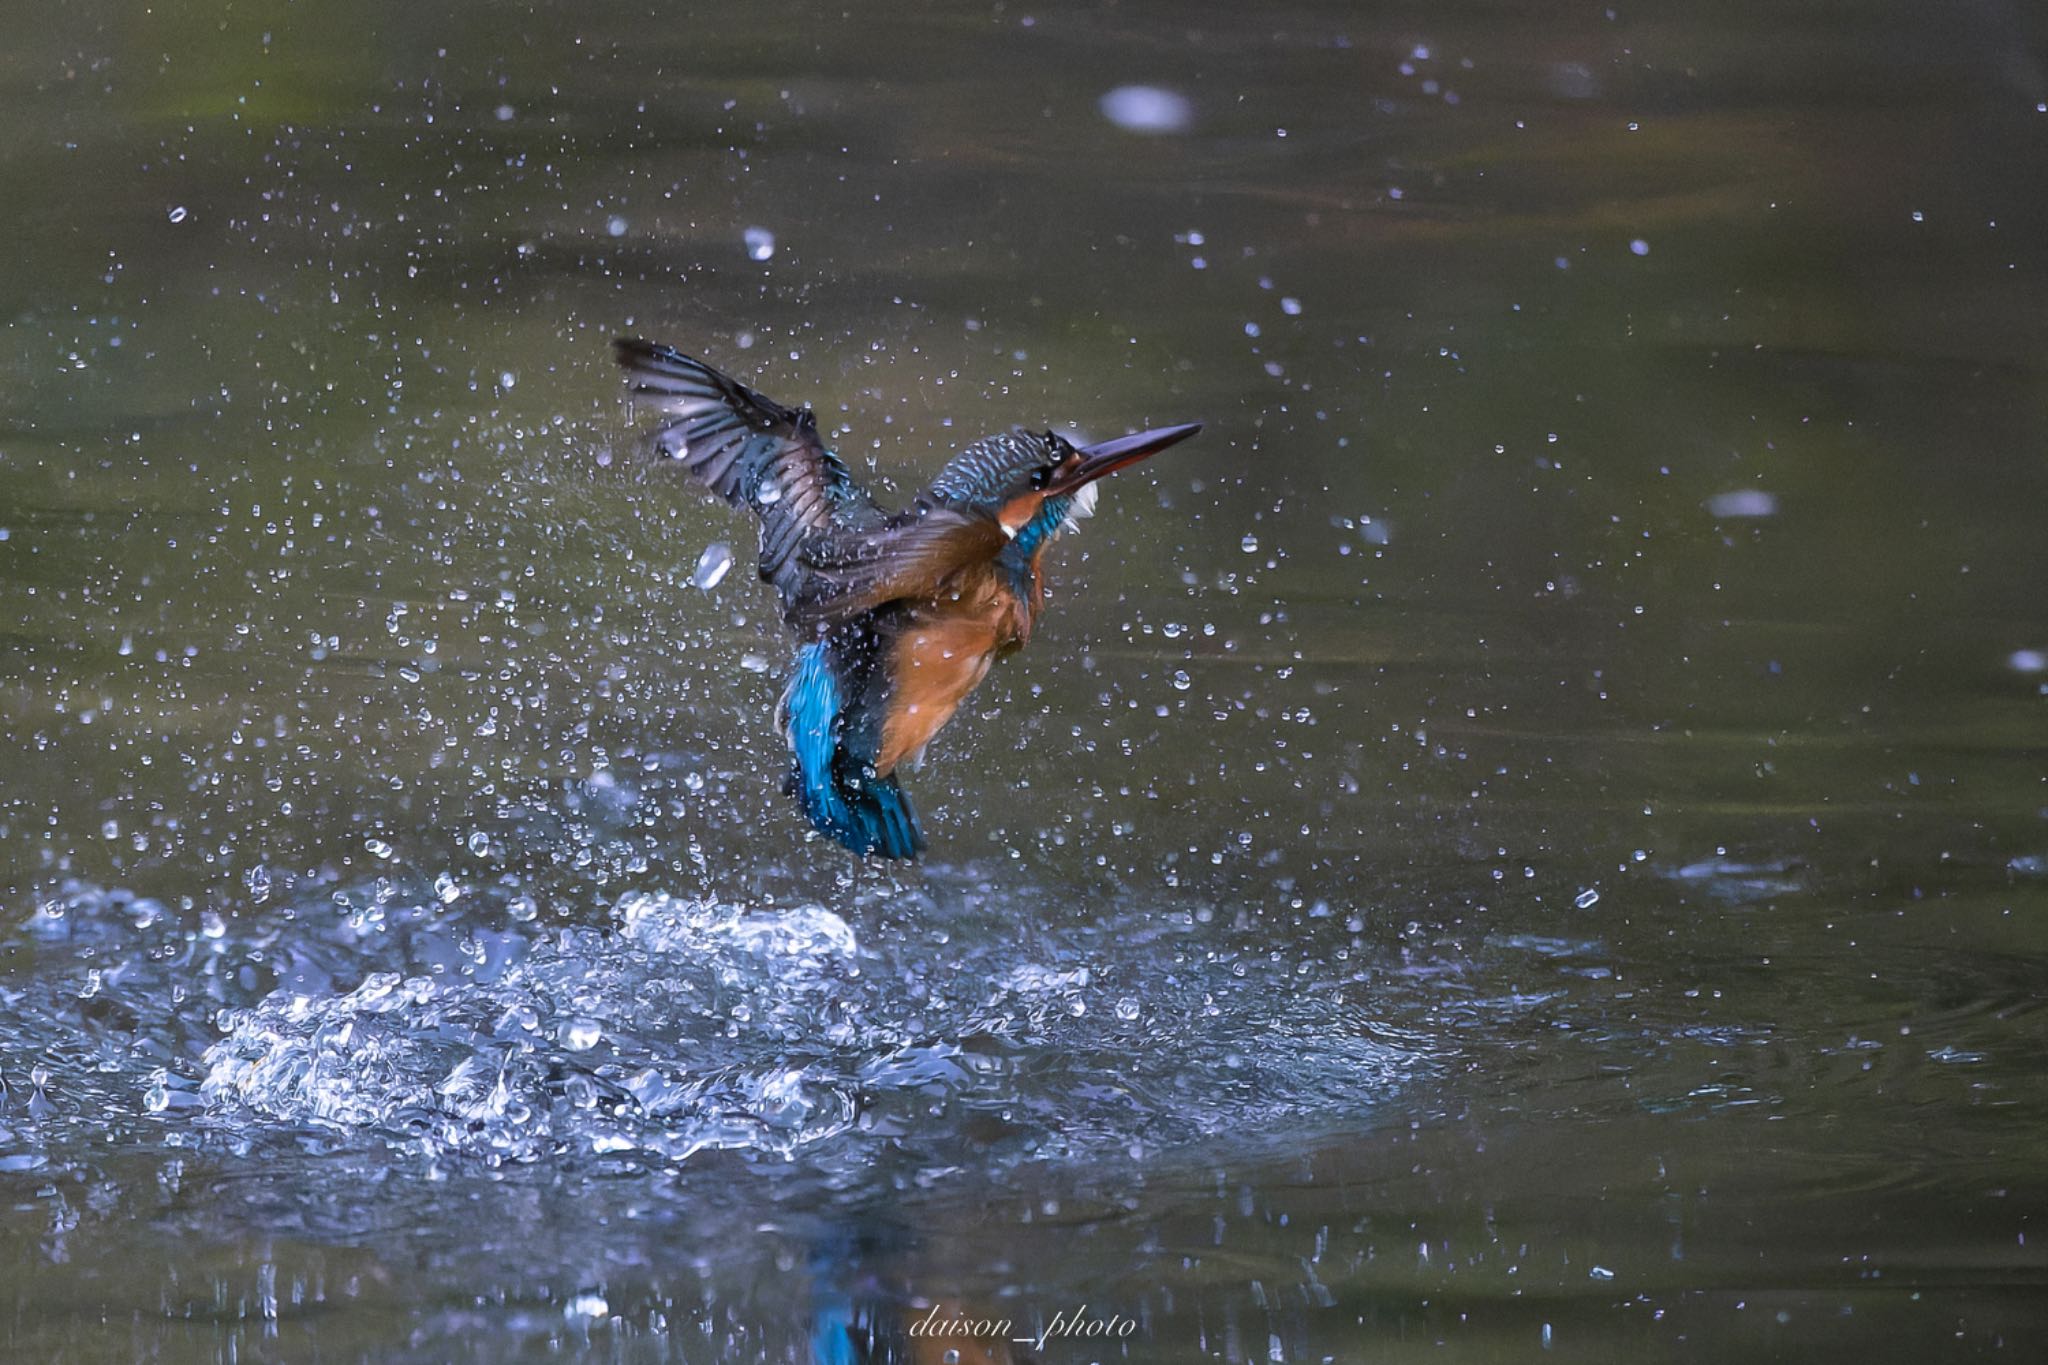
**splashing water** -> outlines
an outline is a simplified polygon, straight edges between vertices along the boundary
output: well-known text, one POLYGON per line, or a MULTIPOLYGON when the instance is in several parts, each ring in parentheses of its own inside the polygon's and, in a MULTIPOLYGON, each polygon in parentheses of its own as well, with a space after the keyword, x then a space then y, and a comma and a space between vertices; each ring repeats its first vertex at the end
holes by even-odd
POLYGON ((210 1102, 278 1120, 375 1129, 415 1142, 422 1151, 470 1153, 525 1161, 553 1152, 639 1152, 679 1160, 706 1148, 742 1147, 784 1155, 851 1127, 855 1100, 829 1070, 771 1045, 750 1056, 747 1043, 760 1033, 786 1041, 789 1012, 824 995, 855 947, 852 931, 840 918, 818 908, 757 915, 716 903, 634 895, 617 906, 618 934, 575 929, 533 946, 495 981, 444 983, 382 971, 341 996, 312 997, 280 990, 252 1008, 223 1013, 224 1039, 206 1051, 201 1094, 210 1102), (782 1001, 749 1000, 770 979, 786 988, 782 1001))
POLYGON ((958 1163, 963 1141, 1007 1161, 1125 1151, 1299 1117, 1332 1119, 1373 1106, 1429 1065, 1430 1046, 1370 1021, 1357 1002, 1366 973, 1318 981, 1316 990, 1261 980, 1261 960, 1194 944, 1206 931, 1185 916, 1126 915, 1039 939, 1031 951, 937 921, 927 936, 866 943, 846 917, 818 905, 765 909, 637 891, 616 902, 607 925, 545 931, 512 913, 498 930, 441 901, 426 878, 344 887, 292 906, 293 943, 251 916, 210 931, 147 901, 79 886, 39 910, 26 929, 43 957, 35 991, 12 997, 19 1033, 0 1030, 0 1069, 18 1070, 15 1042, 69 1036, 58 1055, 103 1054, 53 1083, 49 1117, 96 1125, 108 1114, 176 1127, 180 1144, 301 1133, 438 1160, 682 1162, 705 1150, 734 1149, 836 1169, 872 1160, 882 1142, 943 1170, 958 1163), (164 946, 100 976, 87 964, 141 938, 164 946), (101 1001, 96 1014, 78 1008, 85 982, 101 1001))

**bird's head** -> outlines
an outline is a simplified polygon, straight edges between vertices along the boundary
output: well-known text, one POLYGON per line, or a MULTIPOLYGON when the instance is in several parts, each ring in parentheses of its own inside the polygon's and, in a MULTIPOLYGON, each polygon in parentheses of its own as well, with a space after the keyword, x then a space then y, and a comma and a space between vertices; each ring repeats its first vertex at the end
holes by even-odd
POLYGON ((1051 537, 1093 512, 1099 479, 1192 436, 1202 428, 1199 422, 1146 431, 1096 444, 1077 446, 1055 433, 1016 432, 983 438, 968 446, 948 464, 924 495, 932 505, 980 511, 996 519, 1014 546, 1027 555, 1035 553, 1051 537))

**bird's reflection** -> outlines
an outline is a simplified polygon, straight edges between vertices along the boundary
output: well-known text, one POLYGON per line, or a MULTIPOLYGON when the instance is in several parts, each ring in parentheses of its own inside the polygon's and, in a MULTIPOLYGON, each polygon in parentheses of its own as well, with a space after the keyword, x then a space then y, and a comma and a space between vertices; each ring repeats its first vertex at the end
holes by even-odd
POLYGON ((902 1229, 872 1224, 857 1231, 842 1230, 821 1240, 812 1257, 813 1286, 811 1344, 814 1365, 1030 1365, 1038 1359, 1029 1342, 1029 1330, 1013 1311, 951 1293, 920 1293, 916 1282, 930 1275, 930 1267, 912 1235, 902 1229))

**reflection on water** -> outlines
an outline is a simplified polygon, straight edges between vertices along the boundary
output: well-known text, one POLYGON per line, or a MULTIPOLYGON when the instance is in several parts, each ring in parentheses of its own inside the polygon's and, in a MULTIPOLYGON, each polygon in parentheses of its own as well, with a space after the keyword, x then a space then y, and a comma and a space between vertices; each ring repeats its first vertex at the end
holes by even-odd
POLYGON ((25 1359, 1116 1359, 1939 1358, 2021 1351, 2043 1335, 2048 920, 2048 543, 2039 534, 2047 99, 2039 16, 2012 5, 1361 12, 1322 5, 717 15, 257 4, 210 12, 70 4, 6 34, 0 337, 0 1347, 25 1359), (970 437, 1017 423, 1103 433, 1196 415, 1204 441, 1106 488, 1102 513, 1055 555, 1052 610, 1031 649, 999 668, 920 774, 933 855, 920 869, 862 867, 804 833, 765 735, 785 646, 724 509, 631 475, 607 339, 622 330, 677 338, 786 401, 810 401, 850 464, 900 499, 970 437))

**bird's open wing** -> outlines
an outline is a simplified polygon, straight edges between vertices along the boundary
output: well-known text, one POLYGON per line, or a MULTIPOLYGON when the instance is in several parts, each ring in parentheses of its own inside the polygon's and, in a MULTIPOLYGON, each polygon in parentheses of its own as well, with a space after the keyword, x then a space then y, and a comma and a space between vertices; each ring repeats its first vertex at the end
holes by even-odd
POLYGON ((613 344, 635 400, 654 409, 662 419, 645 434, 643 448, 653 464, 676 466, 732 504, 750 509, 760 520, 759 575, 778 589, 789 612, 803 577, 794 558, 804 538, 817 533, 878 527, 885 519, 834 454, 824 447, 809 408, 788 409, 711 367, 668 346, 632 338, 620 338, 613 344))
POLYGON ((793 625, 832 626, 892 601, 931 599, 940 595, 948 578, 965 565, 987 562, 999 552, 1008 537, 999 523, 986 514, 941 508, 927 508, 906 514, 883 526, 866 530, 844 529, 808 538, 795 556, 803 569, 795 594, 787 600, 786 615, 793 625))

